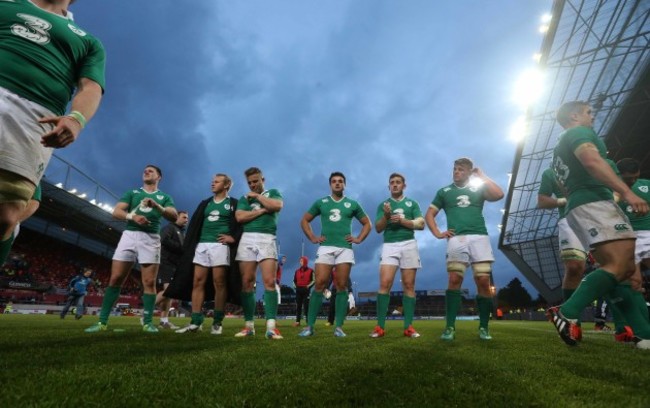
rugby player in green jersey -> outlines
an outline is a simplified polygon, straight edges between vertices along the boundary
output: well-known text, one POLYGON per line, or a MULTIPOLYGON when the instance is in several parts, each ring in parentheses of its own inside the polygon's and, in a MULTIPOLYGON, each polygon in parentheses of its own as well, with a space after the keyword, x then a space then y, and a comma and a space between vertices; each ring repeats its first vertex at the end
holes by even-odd
POLYGON ((494 258, 484 218, 482 212, 485 200, 491 202, 500 200, 504 194, 501 188, 479 168, 473 166, 473 162, 467 158, 461 158, 454 161, 453 174, 453 183, 438 190, 436 195, 426 213, 425 220, 432 234, 439 239, 447 239, 447 259, 448 287, 445 298, 446 327, 441 337, 442 340, 451 341, 455 339, 455 321, 462 302, 460 291, 467 267, 471 265, 478 293, 476 299, 479 316, 479 338, 483 340, 492 340, 487 327, 493 307, 493 301, 490 280, 494 258), (444 209, 447 220, 447 230, 441 232, 434 218, 444 209), (470 182, 470 176, 474 176, 479 182, 470 182))
POLYGON ((398 268, 401 268, 401 279, 403 294, 404 336, 412 338, 421 337, 412 325, 416 303, 415 292, 415 282, 416 272, 421 266, 418 244, 414 237, 414 230, 424 230, 424 221, 419 204, 414 200, 404 195, 406 185, 404 176, 398 173, 394 173, 389 176, 389 189, 391 196, 379 205, 376 212, 375 230, 379 233, 383 233, 383 243, 380 261, 380 279, 377 300, 377 325, 369 337, 377 338, 385 336, 385 322, 390 299, 390 292, 398 268))
POLYGON ((560 187, 556 179, 555 174, 552 168, 548 168, 542 173, 542 177, 538 193, 538 202, 537 207, 543 209, 552 209, 557 208, 559 216, 558 223, 558 235, 560 255, 565 271, 562 283, 562 291, 564 300, 569 299, 571 295, 579 285, 583 277, 586 267, 587 252, 574 232, 569 226, 565 216, 565 208, 567 201, 565 192, 560 187))
POLYGON ((152 320, 156 297, 156 279, 159 266, 161 245, 160 236, 160 222, 161 216, 174 223, 178 216, 172 197, 157 189, 163 173, 156 165, 146 165, 143 174, 143 187, 126 192, 120 199, 113 212, 113 217, 120 220, 126 220, 127 224, 113 256, 110 279, 105 291, 98 322, 84 331, 91 333, 106 330, 109 315, 114 303, 118 300, 122 286, 136 261, 140 264, 143 289, 143 331, 154 333, 158 331, 152 320))
POLYGON ((323 292, 328 283, 332 267, 336 266, 336 282, 337 294, 334 300, 336 312, 334 336, 339 337, 345 337, 342 327, 348 311, 348 284, 351 268, 354 263, 354 253, 352 249, 352 244, 359 244, 365 240, 372 228, 370 220, 358 202, 343 195, 347 180, 342 172, 333 172, 329 178, 331 194, 315 201, 303 217, 300 226, 307 237, 313 244, 320 244, 315 262, 315 283, 313 292, 310 300, 307 325, 298 336, 305 337, 313 335, 316 318, 321 308, 323 299, 323 292), (361 232, 356 237, 352 235, 351 226, 354 217, 362 224, 361 232), (312 229, 310 223, 320 215, 321 227, 321 233, 318 237, 312 229))
POLYGON ((607 151, 603 141, 594 133, 592 110, 588 103, 580 101, 564 103, 557 112, 557 121, 565 129, 554 150, 553 167, 559 184, 569 193, 566 208, 566 218, 569 225, 576 234, 585 248, 589 248, 600 267, 586 276, 571 297, 560 306, 548 308, 547 315, 563 341, 569 345, 575 345, 581 336, 577 321, 583 309, 601 296, 609 296, 612 307, 618 308, 639 338, 636 344, 638 348, 650 348, 650 326, 638 312, 630 284, 620 284, 633 276, 635 270, 634 257, 635 234, 626 216, 613 200, 612 189, 631 206, 632 214, 643 215, 648 214, 648 203, 633 193, 605 160, 607 151))
POLYGON ((101 43, 69 19, 67 9, 72 0, 0 0, 0 265, 4 262, 12 243, 11 235, 43 175, 52 154, 52 148, 63 148, 75 140, 86 123, 95 113, 99 105, 104 85, 105 54, 101 43), (65 115, 66 107, 71 100, 71 111, 65 115))
POLYGON ((231 222, 235 215, 236 208, 232 207, 233 202, 228 194, 233 184, 231 179, 228 175, 220 173, 214 176, 211 185, 213 196, 207 203, 203 211, 200 236, 194 252, 194 267, 192 297, 192 310, 191 321, 189 325, 175 332, 179 333, 194 332, 201 330, 204 318, 202 308, 205 298, 205 287, 209 272, 211 268, 215 294, 214 303, 214 322, 210 334, 221 335, 223 330, 222 324, 225 313, 226 294, 226 276, 227 270, 230 265, 230 245, 235 243, 235 238, 231 228, 231 222))
POLYGON ((250 191, 239 199, 235 215, 238 222, 243 224, 243 233, 237 251, 236 259, 239 263, 242 280, 242 292, 241 297, 245 323, 244 329, 237 333, 235 337, 245 337, 254 335, 255 289, 256 269, 260 267, 264 288, 264 304, 266 323, 266 338, 275 340, 283 338, 276 326, 276 319, 278 304, 278 297, 275 289, 278 257, 276 234, 278 217, 283 205, 282 195, 275 189, 266 190, 264 186, 265 181, 261 169, 252 166, 244 172, 250 191))
MULTIPOLYGON (((618 204, 628 217, 631 225, 636 234, 635 251, 635 272, 630 281, 637 306, 643 315, 647 316, 648 311, 644 295, 643 277, 641 273, 641 267, 650 268, 650 214, 642 215, 635 214, 632 207, 626 202, 622 200, 618 200, 618 204)), ((640 165, 637 160, 630 158, 625 158, 620 160, 616 164, 621 178, 635 194, 650 204, 650 180, 640 178, 640 165)), ((617 330, 616 339, 620 341, 630 340, 630 335, 626 331, 624 324, 617 324, 617 330)))

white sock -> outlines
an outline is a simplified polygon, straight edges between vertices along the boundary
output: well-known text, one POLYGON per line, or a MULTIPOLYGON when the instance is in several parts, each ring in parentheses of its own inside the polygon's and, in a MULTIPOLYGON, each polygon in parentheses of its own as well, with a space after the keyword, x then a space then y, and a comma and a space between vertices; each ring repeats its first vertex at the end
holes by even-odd
POLYGON ((168 323, 168 317, 161 317, 160 320, 161 323, 168 323))
POLYGON ((270 319, 266 321, 267 330, 272 330, 276 328, 276 320, 274 319, 270 319))

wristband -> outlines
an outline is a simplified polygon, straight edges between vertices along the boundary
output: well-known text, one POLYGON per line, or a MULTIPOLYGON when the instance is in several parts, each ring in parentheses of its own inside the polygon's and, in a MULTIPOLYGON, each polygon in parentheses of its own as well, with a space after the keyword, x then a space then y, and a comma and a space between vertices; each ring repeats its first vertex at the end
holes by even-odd
POLYGON ((558 198, 556 201, 558 206, 561 207, 565 206, 567 202, 567 199, 565 198, 558 198))
POLYGON ((133 219, 134 214, 132 213, 127 213, 126 218, 127 221, 129 221, 133 219))
POLYGON ((72 111, 66 116, 75 120, 80 124, 82 129, 86 126, 87 121, 84 115, 78 111, 72 111))

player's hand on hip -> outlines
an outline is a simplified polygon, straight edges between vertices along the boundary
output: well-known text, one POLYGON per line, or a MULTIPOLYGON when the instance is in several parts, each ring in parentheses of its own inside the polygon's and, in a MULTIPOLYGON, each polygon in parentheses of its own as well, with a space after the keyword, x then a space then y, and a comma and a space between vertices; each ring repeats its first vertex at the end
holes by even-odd
POLYGON ((41 139, 41 144, 46 147, 57 148, 63 148, 74 142, 80 133, 82 126, 77 120, 69 116, 58 116, 54 117, 46 117, 39 120, 39 123, 53 124, 55 126, 53 130, 44 134, 41 139))

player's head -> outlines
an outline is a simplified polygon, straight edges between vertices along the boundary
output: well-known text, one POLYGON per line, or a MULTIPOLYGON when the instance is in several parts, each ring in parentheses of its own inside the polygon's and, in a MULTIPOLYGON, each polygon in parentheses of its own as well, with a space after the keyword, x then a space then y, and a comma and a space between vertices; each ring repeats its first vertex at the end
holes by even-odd
POLYGON ((468 181, 473 169, 473 164, 472 160, 466 157, 458 159, 454 161, 453 174, 453 179, 454 183, 465 183, 468 181))
POLYGON ((329 181, 330 186, 332 193, 338 194, 342 194, 345 188, 346 182, 345 175, 341 172, 334 172, 330 174, 329 181))
POLYGON ((594 118, 592 109, 589 103, 584 101, 569 101, 560 106, 556 113, 556 120, 565 129, 581 126, 592 127, 594 118))
POLYGON ((256 167, 252 167, 247 169, 244 173, 246 177, 247 183, 251 191, 258 193, 262 193, 264 190, 264 179, 262 171, 256 167))
POLYGON ((161 180, 162 176, 162 172, 160 168, 152 164, 148 164, 145 168, 143 174, 143 181, 147 184, 156 184, 161 180))
POLYGON ((88 267, 84 267, 83 270, 82 274, 86 277, 91 277, 93 274, 93 269, 88 267))
POLYGON ((215 194, 219 194, 225 191, 229 192, 233 185, 232 179, 226 174, 222 173, 214 174, 211 184, 211 191, 215 194))
POLYGON ((307 267, 308 265, 308 258, 305 256, 301 256, 299 260, 301 268, 302 267, 307 267))
POLYGON ((178 216, 175 223, 181 228, 188 224, 188 212, 184 210, 180 210, 179 212, 178 210, 178 216))
POLYGON ((621 178, 630 188, 637 181, 640 176, 640 163, 636 160, 632 158, 625 158, 618 161, 616 165, 620 173, 621 178))
POLYGON ((398 173, 392 173, 389 177, 389 191, 394 195, 401 195, 405 187, 406 187, 405 178, 402 174, 398 173))

